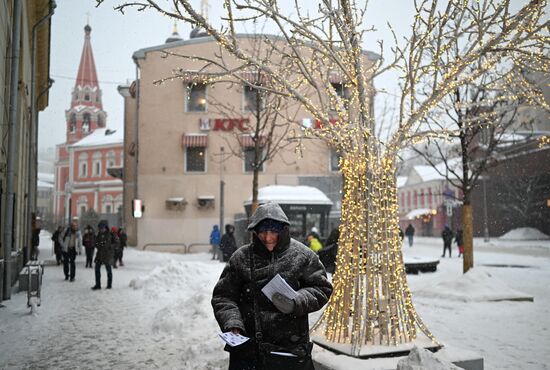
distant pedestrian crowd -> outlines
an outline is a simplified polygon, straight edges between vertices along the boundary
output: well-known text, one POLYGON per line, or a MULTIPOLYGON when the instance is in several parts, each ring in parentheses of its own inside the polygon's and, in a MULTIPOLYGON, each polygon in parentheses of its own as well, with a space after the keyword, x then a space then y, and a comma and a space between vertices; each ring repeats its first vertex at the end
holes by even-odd
POLYGON ((82 233, 79 227, 78 219, 74 218, 68 227, 59 226, 53 234, 51 238, 54 244, 54 253, 56 257, 57 265, 63 265, 63 271, 65 279, 70 282, 74 282, 76 277, 76 266, 75 261, 78 255, 82 255, 82 247, 84 247, 86 258, 85 268, 95 268, 95 284, 91 289, 96 290, 101 289, 101 265, 105 266, 107 277, 106 289, 111 289, 113 280, 112 268, 118 268, 118 266, 124 266, 123 259, 123 255, 124 249, 127 245, 127 234, 123 228, 118 228, 114 226, 110 229, 107 221, 103 220, 98 223, 96 232, 93 226, 87 224, 82 233))

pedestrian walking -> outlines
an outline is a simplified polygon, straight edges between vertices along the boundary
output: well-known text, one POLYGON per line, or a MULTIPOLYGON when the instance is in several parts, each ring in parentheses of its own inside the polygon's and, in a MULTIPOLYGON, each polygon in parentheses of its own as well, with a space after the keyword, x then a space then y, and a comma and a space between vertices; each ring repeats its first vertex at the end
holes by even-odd
POLYGON ((120 227, 118 233, 120 246, 120 250, 118 256, 118 261, 120 266, 124 266, 123 259, 124 248, 127 246, 127 235, 125 231, 122 227, 120 227))
POLYGON ((63 230, 63 226, 58 226, 56 230, 53 234, 51 238, 54 244, 54 252, 56 259, 57 265, 61 264, 63 260, 62 249, 60 241, 60 237, 63 230))
POLYGON ((289 229, 289 220, 278 204, 269 203, 259 206, 251 218, 248 230, 252 232, 252 243, 238 249, 231 257, 213 291, 212 304, 216 319, 222 331, 243 334, 251 339, 236 347, 225 346, 225 350, 230 352, 229 370, 249 369, 253 370, 266 369, 267 363, 270 369, 313 369, 311 354, 312 345, 309 339, 308 314, 323 308, 332 293, 332 287, 326 276, 326 272, 317 255, 302 243, 290 238, 289 229), (274 294, 271 301, 261 292, 262 288, 278 274, 297 292, 297 298, 291 299, 279 293, 274 294))
POLYGON ((40 235, 42 225, 41 222, 41 218, 33 215, 32 226, 31 244, 31 248, 30 259, 33 260, 37 260, 38 258, 39 253, 40 235))
POLYGON ((96 236, 95 246, 97 250, 95 260, 95 284, 92 288, 92 290, 97 290, 101 289, 101 265, 105 266, 107 274, 107 289, 111 289, 113 276, 111 267, 114 257, 114 250, 111 244, 112 238, 111 232, 109 231, 108 222, 105 220, 101 220, 98 225, 98 233, 96 236))
POLYGON ((458 229, 456 234, 455 239, 458 249, 458 257, 462 257, 464 252, 464 244, 463 231, 460 229, 458 229))
POLYGON ((86 258, 86 263, 85 268, 92 268, 93 257, 95 248, 95 232, 91 225, 87 225, 84 230, 83 240, 83 244, 85 248, 86 258))
POLYGON ((444 244, 442 257, 445 257, 446 251, 447 249, 449 252, 449 259, 451 256, 451 247, 454 236, 453 232, 452 231, 447 224, 446 226, 445 224, 444 230, 443 230, 441 235, 442 235, 443 242, 444 244))
POLYGON ((120 257, 121 249, 120 241, 117 227, 113 226, 111 229, 111 245, 113 249, 114 253, 112 264, 113 268, 118 268, 117 263, 120 257))
POLYGON ((62 249, 63 259, 63 269, 65 277, 65 280, 69 280, 73 282, 75 278, 75 263, 76 255, 81 254, 82 244, 82 236, 78 226, 78 219, 73 219, 70 226, 65 229, 64 233, 60 237, 60 241, 62 249))
POLYGON ((413 242, 415 231, 415 229, 411 223, 410 222, 405 231, 405 235, 406 235, 408 239, 409 247, 411 247, 413 246, 413 242))
POLYGON ((210 234, 210 243, 212 247, 212 254, 213 252, 212 260, 218 259, 222 259, 220 247, 221 237, 220 231, 218 227, 218 225, 214 225, 212 230, 210 234))
POLYGON ((228 224, 225 227, 225 234, 221 237, 220 248, 222 252, 223 262, 228 262, 233 253, 237 250, 236 241, 234 235, 235 226, 228 224))

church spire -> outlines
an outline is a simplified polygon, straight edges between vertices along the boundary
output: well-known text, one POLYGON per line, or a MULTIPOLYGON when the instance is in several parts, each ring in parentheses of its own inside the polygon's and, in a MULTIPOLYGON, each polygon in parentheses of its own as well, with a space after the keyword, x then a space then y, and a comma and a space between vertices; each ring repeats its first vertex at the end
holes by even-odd
POLYGON ((95 88, 99 88, 96 69, 90 41, 91 28, 88 23, 84 28, 85 34, 85 38, 79 68, 75 85, 75 88, 79 87, 82 88, 86 86, 92 89, 95 88))
POLYGON ((75 142, 88 135, 98 128, 105 128, 107 115, 102 106, 102 92, 99 86, 95 64, 90 41, 91 28, 89 24, 84 27, 85 35, 84 44, 79 67, 75 84, 71 95, 71 107, 66 112, 67 129, 66 132, 66 142, 70 144, 75 142))

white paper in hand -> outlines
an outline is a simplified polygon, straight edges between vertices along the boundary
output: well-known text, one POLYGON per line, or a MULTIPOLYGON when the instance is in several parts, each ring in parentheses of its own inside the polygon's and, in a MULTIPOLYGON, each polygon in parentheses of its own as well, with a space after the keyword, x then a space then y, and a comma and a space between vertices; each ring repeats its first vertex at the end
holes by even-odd
POLYGON ((296 291, 282 278, 280 274, 277 274, 273 279, 262 288, 262 292, 266 295, 268 299, 272 301, 272 297, 275 292, 277 292, 285 296, 290 299, 295 299, 298 295, 296 291))
POLYGON ((239 334, 235 334, 231 332, 226 332, 224 333, 218 333, 219 337, 232 347, 238 346, 249 340, 249 338, 241 335, 239 334))

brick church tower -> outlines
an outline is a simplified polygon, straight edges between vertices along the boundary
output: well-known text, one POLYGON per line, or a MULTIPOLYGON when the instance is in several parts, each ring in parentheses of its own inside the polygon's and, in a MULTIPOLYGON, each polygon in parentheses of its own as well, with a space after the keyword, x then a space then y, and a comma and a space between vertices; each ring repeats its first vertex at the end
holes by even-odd
POLYGON ((108 174, 107 169, 122 165, 122 134, 106 128, 107 113, 103 110, 102 97, 102 92, 99 86, 96 68, 91 45, 91 27, 87 24, 84 28, 85 37, 76 80, 71 93, 71 101, 70 108, 65 111, 66 131, 66 138, 64 143, 57 145, 56 159, 54 203, 54 213, 58 222, 68 221, 72 217, 79 216, 88 209, 93 208, 96 212, 101 213, 106 210, 110 213, 116 213, 116 205, 112 199, 110 206, 102 209, 101 193, 107 190, 111 198, 119 196, 121 202, 121 196, 113 189, 121 185, 120 180, 115 179, 108 174))

